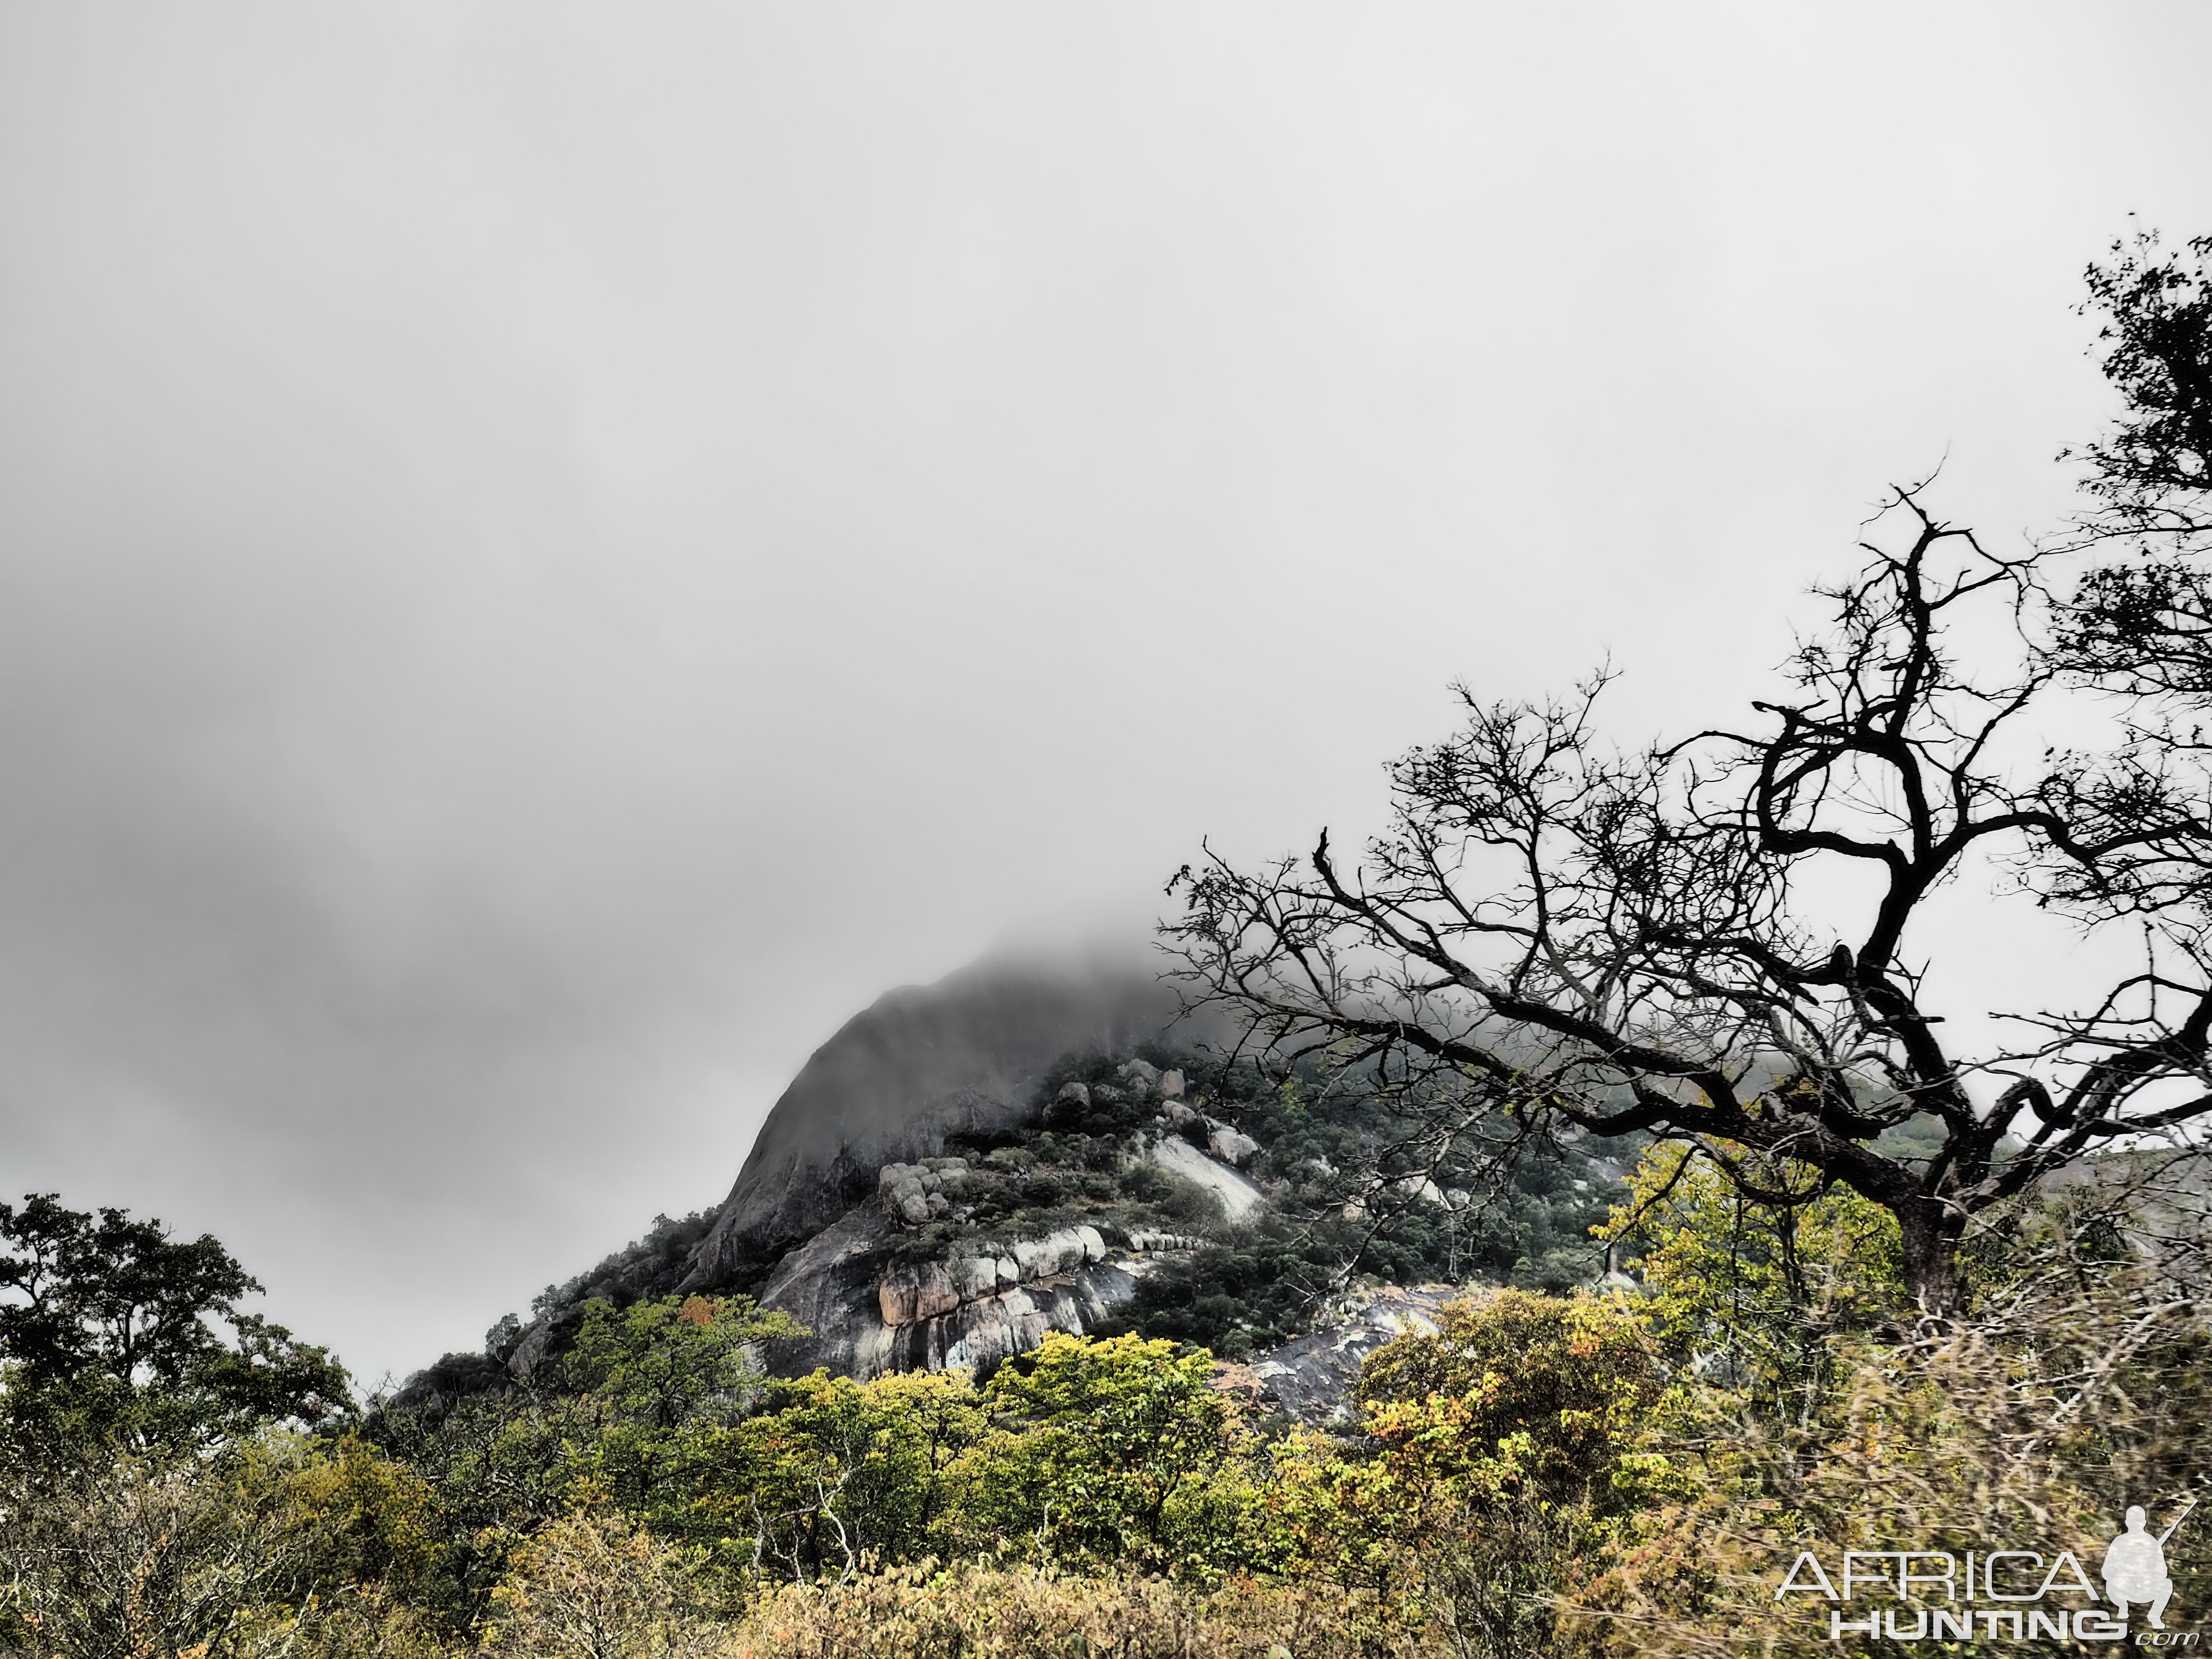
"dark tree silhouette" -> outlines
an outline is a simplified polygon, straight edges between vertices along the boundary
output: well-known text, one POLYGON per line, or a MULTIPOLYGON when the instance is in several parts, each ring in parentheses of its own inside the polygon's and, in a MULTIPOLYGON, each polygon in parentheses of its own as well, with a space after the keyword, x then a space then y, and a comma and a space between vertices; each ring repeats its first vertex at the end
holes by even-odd
POLYGON ((2200 713, 2212 690, 2212 584, 2203 557, 2212 539, 2212 238, 2197 238, 2180 254, 2163 255, 2154 233, 2113 246, 2112 264, 2088 269, 2089 307, 2101 313, 2102 367, 2122 400, 2122 415, 2104 441, 2064 457, 2087 462, 2093 510, 2080 525, 2079 549, 2117 556, 2094 563, 2058 609, 2057 648, 2069 668, 2136 702, 2151 730, 2179 738, 2177 721, 2200 713))
POLYGON ((2102 369, 2123 399, 2123 415, 2106 438, 2079 453, 2091 468, 2087 487, 2103 511, 2098 522, 2108 534, 2198 535, 2205 529, 2204 494, 2212 484, 2212 237, 2195 238, 2176 253, 2164 253, 2157 234, 2147 231, 2112 246, 2111 264, 2093 264, 2085 275, 2090 296, 2083 309, 2101 313, 2102 369))
POLYGON ((1186 910, 1168 930, 1194 1000, 1232 1009, 1270 1051, 1373 1066, 1419 1106, 1437 1154, 1481 1146, 1499 1159, 1560 1131, 1642 1132, 1692 1144, 1762 1203, 1790 1206, 1840 1182, 1893 1212, 1900 1224, 1908 1286, 1925 1313, 1947 1317, 1960 1305, 1960 1242, 1978 1217, 2095 1149, 2212 1119, 2212 985, 2203 935, 2212 855, 2205 774, 2190 715, 2212 690, 2212 591, 2199 568, 2211 316, 2200 241, 2193 271, 2137 246, 2091 275, 2092 298, 2112 315, 2107 370, 2129 411, 2113 440, 2087 453, 2097 511, 2082 538, 2008 557, 1931 515, 1921 486, 1897 490, 1861 544, 1867 562, 1850 581, 1820 591, 1828 619, 1789 657, 1784 694, 1755 705, 1747 726, 1628 753, 1607 746, 1595 725, 1606 675, 1558 702, 1466 704, 1460 733, 1394 763, 1391 829, 1349 860, 1322 835, 1310 856, 1245 871, 1212 854, 1176 878, 1186 910), (2091 932, 2127 928, 2142 965, 2069 1013, 2027 1009, 1963 1048, 1931 1000, 1923 951, 1930 898, 1962 878, 1986 884, 1992 902, 2055 907, 2091 932), (2090 753, 2054 754, 2051 714, 2093 690, 2116 694, 2109 742, 2090 753), (1876 1144, 1921 1114, 1935 1133, 1876 1144))

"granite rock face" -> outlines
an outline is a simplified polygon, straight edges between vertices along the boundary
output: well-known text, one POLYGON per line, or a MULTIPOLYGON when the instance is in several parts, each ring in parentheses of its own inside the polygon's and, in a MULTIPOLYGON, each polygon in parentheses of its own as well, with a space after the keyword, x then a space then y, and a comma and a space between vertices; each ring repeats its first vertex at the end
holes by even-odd
POLYGON ((803 1375, 819 1366, 863 1380, 887 1372, 984 1364, 1035 1348, 1054 1329, 1076 1334, 1096 1325, 1133 1295, 1138 1278, 1160 1253, 1198 1243, 1151 1234, 1116 1248, 1097 1226, 1081 1225, 1012 1243, 1000 1255, 963 1254, 940 1260, 904 1260, 893 1247, 900 1230, 878 1205, 863 1204, 783 1259, 763 1291, 762 1306, 789 1314, 812 1334, 769 1345, 765 1364, 776 1375, 803 1375))
MULTIPOLYGON (((1027 1121, 1036 1086, 1054 1060, 1069 1052, 1123 1050, 1166 1032, 1177 1017, 1176 998, 1146 964, 1072 966, 997 960, 977 964, 929 986, 891 992, 849 1022, 816 1052, 775 1105, 711 1230, 696 1248, 682 1290, 711 1290, 726 1282, 745 1257, 807 1241, 869 1194, 884 1165, 916 1164, 940 1152, 948 1133, 1011 1128, 1027 1121)), ((890 1200, 902 1216, 930 1210, 930 1183, 914 1176, 915 1193, 890 1200)), ((1152 1088, 1159 1073, 1138 1061, 1137 1086, 1152 1088)), ((1186 1025, 1176 1030, 1183 1041, 1199 1034, 1186 1025)))
POLYGON ((847 1375, 875 1374, 882 1343, 878 1285, 893 1231, 875 1206, 860 1205, 783 1258, 763 1290, 761 1305, 788 1314, 811 1334, 805 1337, 769 1344, 764 1358, 768 1369, 779 1375, 801 1376, 821 1365, 847 1375))
POLYGON ((1215 1195, 1231 1222, 1249 1218, 1266 1201, 1259 1188, 1234 1169, 1211 1158, 1176 1135, 1166 1134, 1150 1144, 1148 1157, 1162 1167, 1206 1188, 1215 1195))
POLYGON ((1346 1421, 1352 1417, 1351 1397, 1365 1358, 1408 1330, 1432 1334, 1440 1329, 1440 1310, 1469 1291, 1451 1285, 1386 1286, 1355 1296, 1308 1334, 1296 1339, 1252 1361, 1249 1370, 1269 1399, 1286 1414, 1311 1427, 1346 1421))
MULTIPOLYGON (((592 1300, 758 1291, 763 1307, 787 1314, 808 1334, 768 1344, 761 1358, 772 1373, 800 1376, 820 1367, 862 1380, 900 1370, 987 1364, 1036 1348, 1048 1334, 1151 1323, 1150 1311, 1128 1309, 1146 1274, 1170 1263, 1161 1303, 1178 1307, 1213 1245, 1267 1243, 1242 1231, 1274 1201, 1313 1202, 1307 1177, 1339 1173, 1318 1151, 1255 1140, 1273 1121, 1247 1085, 1207 1069, 1201 1083, 1131 1054, 1140 1043, 1162 1060, 1220 1045, 1222 1028, 1176 1024, 1173 994, 1143 969, 1042 968, 999 961, 883 998, 819 1048, 775 1107, 726 1200, 714 1212, 657 1222, 648 1237, 540 1299, 537 1322, 501 1322, 481 1368, 527 1378, 568 1346, 592 1300)), ((1365 1357, 1407 1327, 1426 1325, 1455 1290, 1382 1290, 1340 1308, 1322 1328, 1239 1367, 1287 1413, 1316 1423, 1339 1413, 1365 1357)), ((1389 1203, 1465 1209, 1468 1194, 1407 1176, 1389 1203)), ((1261 1327, 1209 1313, 1241 1353, 1261 1327)), ((1366 1193, 1321 1196, 1356 1217, 1366 1193)), ((1591 1178, 1617 1179, 1618 1165, 1585 1158, 1591 1178)), ((1293 1328, 1277 1309, 1262 1314, 1275 1332, 1293 1328)))
MULTIPOLYGON (((1038 1089, 1054 1063, 1072 1054, 1121 1054, 1164 1036, 1184 1044, 1207 1040, 1212 1028, 1177 1023, 1178 1002, 1148 964, 1072 966, 998 960, 978 964, 930 986, 892 992, 848 1024, 813 1055, 772 1109, 736 1182, 689 1259, 679 1291, 712 1291, 775 1260, 759 1301, 790 1316, 811 1334, 770 1344, 763 1359, 776 1374, 803 1374, 819 1366, 854 1377, 991 1362, 1036 1347, 1048 1332, 1091 1329, 1133 1297, 1140 1277, 1164 1259, 1186 1257, 1205 1243, 1132 1218, 1124 1228, 1110 1210, 1040 1237, 993 1239, 969 1222, 979 1186, 1008 1174, 945 1152, 946 1138, 1024 1129, 1042 1109, 1038 1089)), ((1215 1193, 1231 1220, 1249 1217, 1264 1202, 1259 1188, 1230 1164, 1253 1157, 1256 1143, 1194 1112, 1182 1073, 1129 1057, 1103 1078, 1065 1083, 1054 1098, 1063 1109, 1138 1102, 1200 1134, 1209 1128, 1225 1163, 1174 1134, 1138 1133, 1127 1155, 1160 1164, 1215 1193)))

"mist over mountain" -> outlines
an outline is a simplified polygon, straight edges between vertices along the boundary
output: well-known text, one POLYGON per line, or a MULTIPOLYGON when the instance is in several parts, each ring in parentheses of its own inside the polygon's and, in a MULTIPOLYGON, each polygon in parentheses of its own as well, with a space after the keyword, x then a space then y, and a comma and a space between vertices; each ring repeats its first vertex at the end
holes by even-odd
MULTIPOLYGON (((2047 458, 2094 429, 2106 407, 2076 276, 2125 224, 2200 222, 2212 125, 2190 114, 2212 18, 2202 7, 1914 11, 1621 8, 1603 27, 1548 9, 726 9, 295 7, 250 0, 214 8, 19 6, 0 14, 0 1170, 12 1191, 54 1190, 214 1231, 264 1267, 270 1315, 323 1334, 367 1377, 477 1335, 483 1314, 635 1235, 641 1218, 721 1196, 768 1108, 817 1044, 888 985, 928 981, 1006 937, 1152 919, 1161 881, 1200 845, 1269 856, 1326 822, 1349 836, 1375 798, 1370 762, 1439 728, 1450 679, 1518 696, 1612 659, 1650 726, 1678 726, 1766 684, 1793 595, 1827 573, 1880 482, 1945 465, 1942 511, 2002 538, 2063 516, 2072 488, 2047 458)), ((2005 935, 1972 968, 2001 974, 2064 947, 2005 935)))
POLYGON ((1037 957, 981 961, 930 985, 892 990, 847 1023, 812 1055, 773 1108, 696 1259, 696 1281, 711 1285, 745 1254, 816 1232, 874 1186, 880 1166, 939 1153, 948 1133, 1011 1128, 1028 1115, 1030 1096, 1054 1058, 1072 1050, 1113 1051, 1160 1037, 1180 1024, 1187 1041, 1212 1028, 1180 1021, 1176 992, 1135 953, 1057 962, 1037 957))

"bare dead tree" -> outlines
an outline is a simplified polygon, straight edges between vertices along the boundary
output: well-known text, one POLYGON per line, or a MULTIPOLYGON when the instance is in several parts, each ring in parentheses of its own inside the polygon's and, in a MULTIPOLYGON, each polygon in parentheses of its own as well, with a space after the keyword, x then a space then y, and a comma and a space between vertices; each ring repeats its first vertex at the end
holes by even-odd
POLYGON ((2084 664, 2035 635, 2053 551, 2001 557, 1930 514, 1913 487, 1898 491, 1863 545, 1869 562, 1850 582, 1822 591, 1830 620, 1789 659, 1786 696, 1754 705, 1755 724, 1631 753, 1607 747, 1595 724, 1605 675, 1553 702, 1467 704, 1462 732, 1393 765, 1391 829, 1348 862, 1324 833, 1310 857, 1246 872, 1212 854, 1176 878, 1185 914, 1167 929, 1194 1000, 1235 1010, 1272 1051, 1369 1066, 1469 1136, 1499 1142, 1498 1128, 1650 1133, 1692 1144, 1760 1202, 1789 1206, 1840 1182, 1893 1212, 1901 1226, 1908 1288, 1930 1316, 1960 1307, 1959 1243, 1977 1217, 2116 1139, 2181 1130, 2212 1115, 2212 1000, 2199 905, 2212 849, 2201 777, 2127 737, 2103 756, 2051 761, 2041 717, 2081 686, 2084 664), (1962 877, 1988 882, 1993 901, 2059 905, 2086 927, 2139 929, 2145 965, 2077 1012, 2023 1012, 2025 1036, 1962 1054, 1948 1038, 1916 951, 1932 896, 1962 877), (1939 1127, 1931 1154, 1881 1151, 1878 1137, 1921 1114, 1939 1127), (1966 665, 1993 638, 2033 644, 1993 672, 1966 665), (2024 1145, 1999 1156, 2016 1119, 2027 1122, 2024 1145))
POLYGON ((1393 766, 1393 827, 1347 866, 1324 832, 1311 856, 1246 872, 1212 855, 1177 878, 1187 909, 1170 933, 1194 998, 1238 1011, 1272 1052, 1371 1066, 1412 1104, 1410 1140, 1495 1167, 1564 1126, 1688 1141, 1759 1202, 1789 1206, 1840 1182, 1898 1216, 1910 1288, 1931 1315, 1957 1309, 1959 1242, 1978 1217, 2096 1151, 2155 1133, 2185 1137, 2212 1115, 2212 238, 2168 254, 2145 232, 2087 273, 2104 369, 2123 406, 2108 437, 2081 452, 2091 505, 2071 538, 2007 558, 1930 515, 1917 487, 1890 501, 1854 580, 1822 592, 1829 618, 1788 660, 1788 695, 1755 706, 1756 725, 1624 755, 1604 745, 1594 722, 1603 674, 1559 702, 1482 704, 1463 689, 1463 731, 1393 766), (2140 967, 2070 1011, 2015 1010, 2007 1036, 1961 1053, 1930 1003, 1918 935, 1933 896, 1962 878, 2140 943, 2140 967), (2100 696, 2110 739, 2086 753, 2047 748, 2048 714, 2085 691, 2100 696), (1938 1126, 1931 1152, 1895 1156, 1875 1142, 1917 1114, 1938 1126))

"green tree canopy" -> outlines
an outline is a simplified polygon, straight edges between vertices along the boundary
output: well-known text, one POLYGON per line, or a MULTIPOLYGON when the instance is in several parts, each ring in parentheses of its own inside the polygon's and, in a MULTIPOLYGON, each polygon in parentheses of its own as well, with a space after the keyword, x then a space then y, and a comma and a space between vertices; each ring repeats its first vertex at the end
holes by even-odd
POLYGON ((273 1422, 321 1423, 351 1408, 349 1376, 325 1349, 296 1340, 287 1328, 239 1309, 240 1299, 263 1288, 212 1236, 179 1241, 156 1220, 136 1218, 118 1208, 76 1212, 47 1193, 0 1205, 0 1407, 14 1434, 100 1441, 118 1438, 142 1449, 200 1449, 273 1422))

